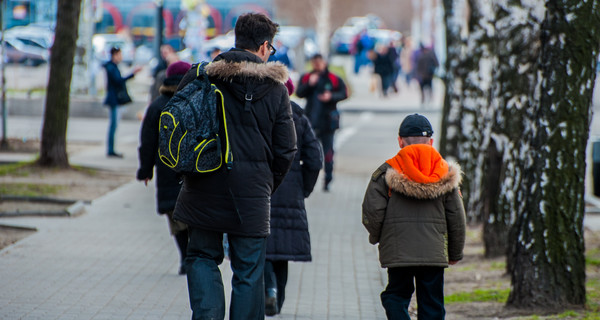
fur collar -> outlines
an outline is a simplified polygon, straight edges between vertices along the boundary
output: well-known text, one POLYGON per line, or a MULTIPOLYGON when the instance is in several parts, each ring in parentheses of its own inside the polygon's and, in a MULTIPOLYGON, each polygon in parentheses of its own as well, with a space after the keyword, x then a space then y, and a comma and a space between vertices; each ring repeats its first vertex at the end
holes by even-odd
POLYGON ((393 190, 401 193, 405 195, 419 199, 433 199, 451 191, 455 188, 459 187, 462 181, 462 172, 459 163, 449 161, 448 163, 449 169, 447 174, 438 181, 433 183, 418 183, 410 180, 403 174, 390 167, 386 170, 385 180, 388 186, 393 190))
POLYGON ((177 87, 177 85, 163 85, 165 84, 161 85, 159 89, 159 93, 162 94, 169 96, 173 96, 176 91, 177 87))
POLYGON ((206 66, 206 71, 209 76, 218 78, 225 81, 230 81, 235 77, 241 77, 243 78, 250 77, 262 79, 269 78, 276 82, 283 84, 288 80, 289 76, 287 68, 286 66, 279 62, 258 63, 247 61, 238 61, 238 62, 223 60, 215 61, 206 66))

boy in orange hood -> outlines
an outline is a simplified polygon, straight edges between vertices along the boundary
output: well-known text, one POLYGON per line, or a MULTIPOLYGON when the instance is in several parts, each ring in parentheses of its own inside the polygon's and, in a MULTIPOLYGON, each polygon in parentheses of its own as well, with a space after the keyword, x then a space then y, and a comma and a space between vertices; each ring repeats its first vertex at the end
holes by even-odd
POLYGON ((432 145, 432 126, 423 115, 414 114, 406 117, 400 126, 398 142, 401 149, 398 154, 384 163, 373 173, 365 194, 362 206, 363 216, 363 223, 369 234, 369 241, 373 244, 379 243, 379 257, 382 268, 388 268, 388 285, 380 295, 388 319, 410 319, 408 309, 412 295, 416 288, 418 311, 418 319, 444 319, 445 315, 443 290, 444 268, 457 263, 462 258, 465 239, 465 212, 459 187, 463 175, 458 164, 444 160, 432 145))

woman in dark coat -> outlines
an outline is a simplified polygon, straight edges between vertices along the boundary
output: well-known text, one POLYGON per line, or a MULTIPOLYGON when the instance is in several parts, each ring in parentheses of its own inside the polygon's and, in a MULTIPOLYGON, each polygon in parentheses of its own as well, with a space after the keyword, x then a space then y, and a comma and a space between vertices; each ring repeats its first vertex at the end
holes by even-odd
POLYGON ((175 92, 179 83, 186 72, 190 69, 191 65, 187 62, 179 61, 170 65, 166 71, 166 77, 162 85, 159 90, 160 94, 149 106, 146 112, 141 128, 139 154, 139 161, 140 165, 137 174, 137 179, 146 183, 153 178, 154 167, 156 166, 156 190, 157 210, 159 214, 166 214, 168 218, 170 233, 174 236, 180 252, 181 260, 179 271, 180 276, 186 273, 183 266, 183 262, 186 256, 186 252, 188 240, 188 235, 187 226, 182 222, 173 220, 173 213, 178 195, 181 188, 180 179, 174 171, 165 165, 159 160, 158 153, 159 121, 161 113, 175 92))
MULTIPOLYGON (((294 123, 296 131, 298 149, 290 170, 280 186, 271 198, 271 233, 267 241, 267 250, 265 268, 265 287, 266 291, 265 310, 265 315, 274 315, 280 312, 285 298, 285 289, 287 281, 288 261, 311 261, 311 248, 307 217, 305 209, 304 199, 310 195, 318 178, 319 172, 322 168, 323 158, 320 144, 311 127, 309 119, 305 116, 302 108, 292 101, 291 102, 294 123)), ((289 81, 285 84, 290 94, 293 92, 293 82, 289 81)))

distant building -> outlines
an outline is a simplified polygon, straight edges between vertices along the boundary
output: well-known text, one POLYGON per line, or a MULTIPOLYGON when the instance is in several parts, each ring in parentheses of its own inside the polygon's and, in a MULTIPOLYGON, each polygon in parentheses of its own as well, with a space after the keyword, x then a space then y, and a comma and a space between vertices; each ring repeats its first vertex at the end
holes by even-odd
MULTIPOLYGON (((156 0, 97 0, 93 3, 101 3, 103 7, 102 20, 96 24, 96 33, 108 33, 129 32, 136 44, 151 43, 155 33, 156 5, 156 0)), ((273 16, 273 0, 205 0, 208 10, 208 25, 207 36, 212 37, 225 33, 232 29, 239 15, 245 12, 260 12, 273 16)), ((7 0, 6 21, 7 28, 20 25, 26 25, 32 23, 44 23, 53 25, 56 18, 57 0, 7 0)), ((180 29, 186 12, 182 9, 182 0, 164 0, 164 29, 163 29, 165 40, 177 48, 184 31, 180 29)))

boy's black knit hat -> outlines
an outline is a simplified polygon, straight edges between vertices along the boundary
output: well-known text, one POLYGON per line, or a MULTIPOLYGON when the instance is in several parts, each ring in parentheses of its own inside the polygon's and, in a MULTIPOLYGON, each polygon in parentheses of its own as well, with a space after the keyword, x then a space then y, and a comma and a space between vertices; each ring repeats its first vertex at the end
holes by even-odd
POLYGON ((399 137, 409 137, 420 136, 431 137, 433 134, 433 130, 431 125, 427 118, 422 115, 416 113, 406 117, 402 122, 399 129, 399 137))

